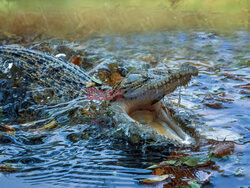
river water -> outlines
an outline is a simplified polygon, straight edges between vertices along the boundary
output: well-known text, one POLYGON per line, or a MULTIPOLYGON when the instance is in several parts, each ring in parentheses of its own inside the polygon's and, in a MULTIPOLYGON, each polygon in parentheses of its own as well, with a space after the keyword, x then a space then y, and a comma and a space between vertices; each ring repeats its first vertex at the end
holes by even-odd
MULTIPOLYGON (((174 104, 178 104, 179 92, 181 92, 181 101, 178 110, 182 112, 191 110, 201 122, 214 128, 218 128, 240 134, 243 138, 236 141, 236 151, 226 160, 222 160, 217 163, 224 172, 215 172, 210 179, 210 183, 204 187, 225 187, 225 182, 231 182, 227 187, 250 187, 249 155, 250 103, 249 99, 250 95, 249 85, 250 75, 249 61, 250 57, 249 32, 245 31, 239 31, 231 33, 195 32, 174 32, 159 32, 139 34, 133 33, 125 35, 103 35, 71 43, 54 39, 47 42, 53 50, 59 43, 65 45, 71 49, 84 52, 86 65, 83 67, 90 72, 95 66, 104 67, 110 64, 120 64, 125 69, 132 67, 139 70, 147 70, 147 68, 156 66, 172 68, 176 68, 182 63, 189 63, 199 68, 199 76, 193 79, 189 86, 176 91, 163 99, 170 101, 174 104), (238 176, 233 175, 239 167, 243 169, 242 175, 238 176)), ((53 106, 44 104, 40 106, 34 106, 21 117, 16 117, 17 113, 11 112, 7 115, 3 113, 0 120, 1 124, 8 125, 12 128, 9 132, 2 130, 0 140, 0 165, 9 166, 16 172, 12 173, 2 172, 0 178, 0 187, 112 187, 139 187, 144 185, 139 183, 139 179, 150 178, 151 170, 145 169, 152 164, 166 160, 170 151, 175 151, 175 148, 158 146, 157 149, 129 143, 120 139, 106 137, 101 134, 102 128, 97 126, 100 121, 96 121, 95 126, 85 123, 83 116, 72 118, 72 112, 79 115, 79 110, 82 100, 71 100, 65 104, 62 102, 53 106), (61 125, 54 129, 44 129, 46 117, 49 120, 56 119, 57 124, 61 125), (45 116, 33 117, 39 113, 47 114, 45 116), (40 123, 38 128, 34 126, 34 121, 40 123)), ((39 49, 40 44, 32 45, 30 47, 39 49)), ((186 153, 192 152, 192 148, 187 148, 186 153)), ((154 185, 162 188, 162 183, 154 185)), ((217 137, 212 135, 213 140, 217 137)), ((59 53, 52 50, 54 54, 59 53)), ((2 105, 1 109, 7 107, 2 105)))

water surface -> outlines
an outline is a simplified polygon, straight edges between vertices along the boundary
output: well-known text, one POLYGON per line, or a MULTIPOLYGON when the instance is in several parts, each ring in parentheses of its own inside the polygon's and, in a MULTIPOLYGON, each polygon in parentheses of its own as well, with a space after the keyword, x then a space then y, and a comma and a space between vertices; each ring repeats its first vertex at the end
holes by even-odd
MULTIPOLYGON (((228 160, 217 162, 225 172, 214 174, 207 187, 223 187, 226 182, 230 182, 231 187, 249 187, 250 164, 248 158, 250 153, 249 144, 250 105, 249 98, 250 93, 248 84, 250 72, 249 63, 249 33, 245 31, 239 31, 229 34, 221 34, 206 32, 160 32, 141 34, 117 35, 104 35, 69 44, 65 42, 63 43, 73 49, 83 51, 88 65, 85 70, 91 71, 94 67, 117 63, 125 69, 133 67, 139 70, 146 70, 153 66, 176 68, 182 63, 191 63, 199 69, 199 76, 193 79, 188 88, 181 88, 181 101, 180 112, 192 110, 201 122, 215 128, 220 128, 241 134, 244 138, 236 143, 240 144, 228 160), (234 173, 240 167, 244 169, 243 176, 235 177, 234 173), (209 104, 219 103, 220 109, 210 108, 209 104)), ((0 138, 0 165, 9 165, 18 170, 16 173, 1 173, 0 184, 6 187, 15 187, 15 182, 20 182, 19 187, 47 187, 139 187, 139 179, 148 178, 152 171, 146 169, 149 165, 166 160, 168 152, 176 149, 169 147, 159 147, 152 149, 139 145, 132 144, 116 138, 109 138, 102 135, 102 131, 97 122, 95 126, 84 123, 84 116, 77 116, 74 120, 72 114, 79 114, 80 107, 84 102, 79 99, 52 106, 45 104, 31 108, 29 112, 36 114, 42 112, 40 120, 38 116, 32 118, 29 114, 23 117, 10 117, 16 113, 11 113, 8 118, 2 116, 0 120, 3 124, 11 124, 15 129, 15 134, 3 132, 0 138), (51 130, 42 130, 46 120, 55 119, 61 126, 51 130), (33 125, 33 121, 41 121, 38 127, 39 131, 33 125)), ((179 90, 164 98, 174 104, 178 103, 179 90)), ((58 45, 58 40, 54 39, 49 42, 52 47, 58 45)), ((185 151, 190 154, 192 148, 185 151)))

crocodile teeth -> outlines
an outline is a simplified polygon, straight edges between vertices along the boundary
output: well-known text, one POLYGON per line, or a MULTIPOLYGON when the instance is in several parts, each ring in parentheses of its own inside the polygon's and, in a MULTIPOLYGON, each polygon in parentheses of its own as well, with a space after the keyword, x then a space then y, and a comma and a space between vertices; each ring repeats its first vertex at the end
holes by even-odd
POLYGON ((180 77, 180 74, 176 74, 177 79, 181 78, 180 77))

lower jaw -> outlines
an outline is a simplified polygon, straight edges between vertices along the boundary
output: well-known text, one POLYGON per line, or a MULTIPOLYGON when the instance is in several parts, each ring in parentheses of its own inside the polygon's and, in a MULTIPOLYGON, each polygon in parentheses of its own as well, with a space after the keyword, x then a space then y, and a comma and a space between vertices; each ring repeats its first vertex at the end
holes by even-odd
POLYGON ((166 137, 167 138, 179 143, 180 144, 191 144, 193 143, 193 139, 181 129, 177 122, 175 122, 168 112, 168 111, 169 110, 162 106, 161 102, 157 102, 156 104, 152 105, 145 105, 140 108, 136 107, 140 110, 131 111, 127 107, 126 111, 129 112, 128 115, 135 120, 144 125, 150 125, 157 133, 166 137))

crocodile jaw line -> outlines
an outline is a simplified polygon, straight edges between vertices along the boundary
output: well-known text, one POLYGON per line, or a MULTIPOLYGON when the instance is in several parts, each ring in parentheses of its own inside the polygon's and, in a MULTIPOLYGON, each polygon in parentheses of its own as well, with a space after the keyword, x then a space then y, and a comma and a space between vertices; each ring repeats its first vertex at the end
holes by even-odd
POLYGON ((193 141, 190 136, 181 129, 177 122, 173 119, 169 113, 167 107, 163 106, 161 101, 158 102, 152 105, 143 105, 139 107, 138 108, 138 103, 135 102, 137 101, 121 101, 120 100, 119 105, 122 109, 129 117, 127 117, 128 121, 131 118, 138 122, 138 123, 151 126, 157 133, 162 135, 166 137, 166 139, 171 140, 171 142, 174 142, 180 144, 180 145, 191 144, 193 141), (137 108, 134 107, 137 106, 137 108))
POLYGON ((138 122, 142 124, 146 124, 151 126, 158 134, 162 134, 168 139, 172 140, 172 141, 182 145, 189 144, 193 144, 193 139, 185 132, 182 129, 174 119, 170 115, 167 108, 163 106, 160 100, 162 98, 166 95, 174 91, 178 87, 187 85, 191 79, 192 76, 197 76, 198 72, 197 69, 191 66, 190 66, 179 69, 169 76, 161 80, 157 83, 143 83, 147 86, 142 86, 143 90, 135 92, 131 95, 133 95, 136 94, 138 98, 143 95, 147 94, 148 90, 154 93, 150 93, 156 96, 159 89, 163 92, 161 98, 156 100, 152 98, 143 100, 131 100, 129 93, 127 95, 130 99, 126 99, 126 95, 124 96, 125 100, 119 101, 119 106, 131 117, 138 122))

